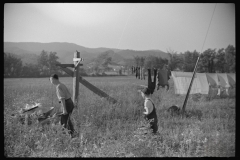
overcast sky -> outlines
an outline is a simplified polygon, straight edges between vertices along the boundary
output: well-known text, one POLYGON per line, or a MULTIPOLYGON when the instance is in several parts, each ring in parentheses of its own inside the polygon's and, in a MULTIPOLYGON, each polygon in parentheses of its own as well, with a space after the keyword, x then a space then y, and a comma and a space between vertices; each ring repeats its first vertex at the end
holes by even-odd
POLYGON ((205 38, 215 6, 216 4, 216 9, 214 13, 209 31, 206 40, 203 51, 209 48, 214 49, 226 48, 229 44, 235 46, 235 5, 230 3, 194 3, 18 3, 12 3, 4 5, 4 42, 40 42, 44 43, 51 42, 65 42, 74 43, 86 47, 93 48, 102 47, 139 50, 159 49, 165 52, 169 50, 176 51, 177 53, 196 50, 200 53, 203 46, 205 38))

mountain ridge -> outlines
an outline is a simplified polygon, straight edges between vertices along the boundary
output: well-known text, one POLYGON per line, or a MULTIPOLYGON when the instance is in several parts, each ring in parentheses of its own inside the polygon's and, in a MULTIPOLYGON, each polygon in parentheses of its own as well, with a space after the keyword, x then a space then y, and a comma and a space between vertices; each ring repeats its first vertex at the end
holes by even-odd
POLYGON ((121 62, 122 65, 126 59, 133 59, 135 55, 136 56, 147 56, 149 55, 162 56, 160 57, 169 59, 169 55, 166 53, 160 50, 146 50, 140 51, 128 49, 124 49, 108 48, 104 47, 94 48, 90 48, 75 44, 76 43, 62 42, 51 42, 47 43, 35 42, 4 42, 4 52, 13 53, 17 55, 21 55, 24 59, 24 63, 28 62, 27 58, 29 57, 23 55, 25 55, 36 54, 36 58, 43 50, 48 52, 56 52, 58 57, 59 57, 59 62, 64 63, 73 63, 73 54, 76 50, 80 52, 80 57, 84 58, 83 64, 86 64, 90 62, 100 54, 105 53, 103 52, 111 51, 111 56, 113 56, 113 59, 116 63, 121 62))

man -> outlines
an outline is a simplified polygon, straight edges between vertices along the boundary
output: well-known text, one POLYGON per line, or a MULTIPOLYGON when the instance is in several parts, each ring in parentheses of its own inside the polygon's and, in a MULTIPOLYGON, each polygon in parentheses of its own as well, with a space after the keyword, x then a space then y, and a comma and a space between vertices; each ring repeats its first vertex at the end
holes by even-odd
POLYGON ((54 85, 56 86, 56 93, 60 103, 62 104, 62 108, 61 109, 63 113, 62 112, 61 119, 61 125, 64 125, 64 127, 70 130, 70 134, 73 135, 74 131, 73 125, 70 119, 70 116, 73 110, 74 106, 73 101, 72 103, 71 95, 69 91, 65 85, 60 82, 57 74, 52 74, 50 77, 50 82, 54 85))

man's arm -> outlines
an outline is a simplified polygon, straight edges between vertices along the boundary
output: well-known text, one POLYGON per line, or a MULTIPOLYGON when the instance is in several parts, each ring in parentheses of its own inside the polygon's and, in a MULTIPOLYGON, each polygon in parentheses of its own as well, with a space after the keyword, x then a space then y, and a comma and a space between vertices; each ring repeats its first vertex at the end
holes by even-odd
POLYGON ((61 98, 60 100, 62 105, 63 113, 64 115, 67 114, 66 106, 65 102, 65 98, 61 98))

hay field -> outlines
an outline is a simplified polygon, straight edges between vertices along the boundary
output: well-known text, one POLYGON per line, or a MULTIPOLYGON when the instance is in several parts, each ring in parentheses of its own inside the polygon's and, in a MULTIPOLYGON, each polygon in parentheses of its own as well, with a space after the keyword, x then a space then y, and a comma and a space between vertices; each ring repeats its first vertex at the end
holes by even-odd
MULTIPOLYGON (((142 114, 143 110, 143 100, 137 90, 141 88, 135 84, 147 85, 147 80, 136 80, 134 76, 125 76, 123 77, 86 77, 85 79, 113 97, 118 101, 118 105, 109 104, 105 99, 101 98, 80 84, 78 109, 74 110, 72 117, 75 129, 79 132, 79 137, 72 139, 66 134, 62 132, 59 125, 51 126, 43 130, 36 125, 30 126, 24 126, 8 116, 27 104, 38 102, 50 107, 59 105, 56 95, 54 86, 50 83, 48 78, 26 78, 4 79, 4 155, 7 157, 235 157, 235 134, 236 128, 235 97, 216 99, 210 99, 203 97, 196 101, 190 96, 186 109, 188 117, 173 116, 165 112, 167 108, 174 104, 182 106, 185 96, 175 95, 172 78, 170 81, 170 89, 167 93, 163 88, 153 93, 152 98, 157 109, 159 132, 160 134, 155 136, 147 135, 143 137, 136 136, 135 132, 139 126, 144 123, 142 114)), ((66 85, 72 93, 72 78, 60 78, 60 81, 66 85)))

